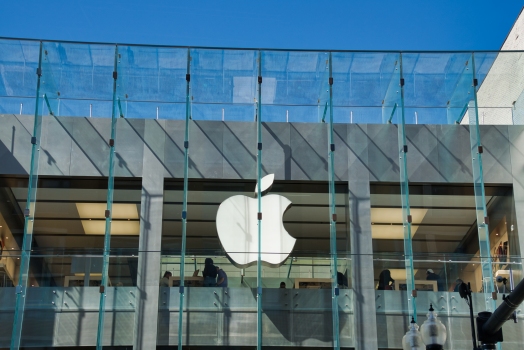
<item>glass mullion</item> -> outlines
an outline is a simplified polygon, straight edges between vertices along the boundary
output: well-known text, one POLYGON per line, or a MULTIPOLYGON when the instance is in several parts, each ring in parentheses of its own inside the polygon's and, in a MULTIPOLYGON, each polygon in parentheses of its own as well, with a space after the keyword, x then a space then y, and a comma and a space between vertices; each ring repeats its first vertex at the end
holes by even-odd
POLYGON ((475 71, 475 65, 474 54, 471 55, 471 72, 470 89, 472 98, 468 104, 468 112, 470 128, 470 140, 472 163, 476 213, 478 231, 479 247, 482 272, 482 283, 486 307, 486 311, 494 311, 496 306, 491 294, 495 291, 493 280, 492 262, 490 250, 489 224, 485 196, 482 159, 482 145, 480 135, 477 104, 476 89, 477 81, 475 71))
POLYGON ((327 82, 329 94, 327 102, 329 107, 328 132, 328 181, 329 185, 330 239, 330 254, 332 297, 332 316, 333 338, 333 349, 340 349, 338 299, 339 292, 338 283, 337 241, 336 222, 335 183, 334 162, 335 150, 333 124, 333 94, 332 89, 333 85, 332 66, 332 56, 329 52, 328 67, 329 78, 327 82))
POLYGON ((46 78, 42 76, 43 44, 41 41, 39 52, 39 62, 37 72, 38 77, 37 80, 36 97, 33 133, 31 141, 32 145, 30 170, 26 206, 24 214, 24 232, 22 248, 20 253, 21 257, 18 281, 16 288, 16 298, 12 332, 10 347, 12 350, 19 349, 21 341, 23 320, 25 309, 28 279, 30 257, 33 237, 34 222, 36 206, 36 195, 37 191, 41 133, 42 125, 42 111, 40 108, 41 99, 39 94, 46 89, 41 88, 41 82, 46 78))
POLYGON ((398 141, 399 156, 400 180, 402 211, 402 219, 404 234, 404 247, 407 291, 408 307, 410 314, 416 321, 417 317, 417 311, 415 297, 413 293, 415 286, 413 260, 412 233, 412 228, 409 195, 409 183, 407 167, 407 153, 408 149, 405 131, 404 87, 402 57, 400 53, 398 63, 394 70, 399 74, 394 76, 397 80, 397 91, 400 91, 397 101, 399 106, 398 141))
POLYGON ((185 268, 186 243, 187 221, 188 182, 189 155, 188 153, 189 141, 189 129, 191 120, 190 95, 190 80, 191 64, 190 66, 191 58, 190 51, 188 48, 187 57, 186 93, 185 133, 184 131, 184 177, 183 194, 182 215, 181 219, 182 225, 182 235, 180 265, 179 303, 178 334, 178 349, 182 349, 183 345, 183 321, 184 299, 185 292, 184 290, 185 268))
POLYGON ((262 163, 262 141, 261 108, 261 98, 262 94, 261 90, 262 82, 262 54, 259 50, 258 57, 258 88, 257 111, 256 119, 257 127, 257 172, 256 170, 257 178, 257 206, 258 210, 257 225, 258 230, 257 237, 258 242, 257 247, 258 247, 257 252, 257 350, 262 350, 262 273, 261 250, 262 220, 261 221, 262 209, 261 193, 262 163))
POLYGON ((100 294, 99 311, 97 335, 96 346, 97 350, 101 350, 103 346, 104 320, 105 314, 106 290, 108 286, 108 275, 110 254, 111 232, 112 209, 114 190, 114 161, 115 155, 116 129, 117 119, 120 114, 119 110, 117 84, 118 77, 119 59, 118 46, 115 46, 114 68, 113 79, 113 100, 111 122, 111 138, 109 141, 109 166, 108 177, 107 200, 105 216, 105 227, 104 240, 103 257, 102 276, 100 288, 100 294))
POLYGON ((471 87, 473 79, 472 70, 469 63, 472 59, 468 59, 465 64, 454 88, 451 97, 448 101, 446 111, 448 124, 460 124, 468 112, 470 105, 470 100, 473 98, 471 94, 472 92, 471 87))

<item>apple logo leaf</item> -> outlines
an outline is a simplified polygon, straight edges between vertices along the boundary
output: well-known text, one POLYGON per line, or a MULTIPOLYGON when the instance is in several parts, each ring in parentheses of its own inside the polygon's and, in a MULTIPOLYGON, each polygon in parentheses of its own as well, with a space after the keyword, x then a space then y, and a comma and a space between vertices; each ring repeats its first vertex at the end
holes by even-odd
MULTIPOLYGON (((260 187, 261 195, 262 195, 269 191, 274 181, 274 174, 269 174, 260 179, 260 187)), ((259 186, 258 182, 255 188, 255 197, 257 197, 258 193, 258 184, 259 186)))

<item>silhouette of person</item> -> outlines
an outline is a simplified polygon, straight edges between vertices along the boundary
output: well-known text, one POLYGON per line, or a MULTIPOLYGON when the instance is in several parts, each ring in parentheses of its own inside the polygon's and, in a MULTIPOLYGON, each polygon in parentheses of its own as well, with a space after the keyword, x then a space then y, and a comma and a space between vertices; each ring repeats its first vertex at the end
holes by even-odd
POLYGON ((217 273, 217 287, 228 287, 228 280, 227 275, 224 270, 220 269, 217 265, 216 267, 217 273))
POLYGON ((204 283, 204 287, 211 287, 216 286, 216 284, 217 270, 213 263, 213 260, 210 258, 206 258, 205 261, 205 266, 203 271, 204 283))
POLYGON ((453 291, 455 292, 459 292, 460 291, 460 287, 462 283, 465 283, 459 278, 457 279, 456 279, 455 283, 456 283, 453 291))
POLYGON ((437 283, 438 291, 442 291, 444 290, 444 286, 442 281, 439 275, 438 275, 431 269, 427 269, 426 276, 426 280, 432 280, 437 281, 437 283))
POLYGON ((377 290, 393 290, 393 285, 395 281, 396 280, 392 279, 390 270, 385 269, 381 272, 379 276, 379 282, 377 290))
POLYGON ((169 287, 169 279, 172 275, 173 274, 169 271, 166 271, 163 276, 161 280, 160 281, 160 287, 169 287))

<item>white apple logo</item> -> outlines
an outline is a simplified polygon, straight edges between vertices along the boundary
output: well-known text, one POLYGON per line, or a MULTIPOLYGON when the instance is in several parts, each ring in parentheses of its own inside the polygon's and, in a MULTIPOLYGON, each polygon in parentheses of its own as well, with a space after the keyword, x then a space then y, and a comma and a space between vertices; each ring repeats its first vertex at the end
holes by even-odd
MULTIPOLYGON (((258 202, 256 198, 252 198, 242 195, 236 195, 225 200, 218 208, 216 222, 219 239, 225 251, 234 265, 241 269, 257 263, 258 251, 258 202)), ((292 202, 281 195, 266 195, 261 198, 262 206, 261 260, 272 267, 278 267, 285 261, 293 249, 296 239, 289 235, 283 225, 283 215, 292 202)), ((261 193, 269 191, 274 179, 274 174, 270 174, 261 179, 261 193)), ((255 187, 255 197, 258 191, 255 187)))

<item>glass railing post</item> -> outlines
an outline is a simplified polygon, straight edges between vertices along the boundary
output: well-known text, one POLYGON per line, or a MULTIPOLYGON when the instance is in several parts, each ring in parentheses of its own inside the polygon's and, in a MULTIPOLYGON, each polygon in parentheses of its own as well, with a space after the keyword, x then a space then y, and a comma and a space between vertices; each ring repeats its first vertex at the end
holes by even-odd
POLYGON ((472 77, 471 86, 471 93, 474 99, 470 100, 468 109, 470 129, 470 140, 473 175, 475 202, 479 244, 480 256, 482 272, 482 283, 486 307, 486 311, 494 311, 496 306, 491 294, 495 291, 494 286, 489 234, 489 223, 486 205, 484 184, 482 158, 483 149, 480 134, 477 103, 477 82, 475 68, 475 57, 472 53, 471 60, 472 77))
POLYGON ((338 300, 339 293, 337 273, 338 273, 337 256, 337 244, 336 223, 337 219, 335 198, 335 180, 334 161, 335 149, 333 125, 333 93, 332 56, 330 51, 328 61, 329 79, 328 77, 329 94, 328 98, 329 112, 328 137, 328 176, 329 188, 330 228, 331 281, 332 287, 332 315, 333 337, 333 349, 340 349, 339 332, 339 323, 338 300))
POLYGON ((108 177, 107 200, 105 215, 105 227, 104 240, 103 257, 102 276, 100 288, 100 296, 96 349, 101 350, 103 347, 104 324, 105 312, 106 290, 108 286, 108 277, 111 235, 112 209, 114 189, 114 162, 115 154, 116 132, 117 115, 119 115, 117 111, 117 90, 118 68, 118 46, 115 46, 114 66, 113 77, 113 98, 111 122, 111 137, 109 141, 109 168, 108 177))
POLYGON ((257 124, 257 172, 256 170, 257 178, 257 202, 258 210, 257 219, 258 235, 257 274, 257 350, 262 350, 262 272, 261 251, 262 219, 261 182, 262 174, 262 136, 261 113, 261 102, 262 70, 262 55, 259 50, 258 57, 258 99, 256 120, 257 124))
POLYGON ((19 350, 21 341, 22 327, 25 307, 29 266, 31 251, 33 230, 36 205, 36 196, 38 180, 38 170, 40 149, 40 145, 42 122, 42 116, 39 108, 40 104, 40 88, 42 72, 42 61, 43 43, 40 41, 39 58, 39 62, 36 74, 38 75, 37 82, 36 97, 33 133, 31 140, 32 145, 30 170, 26 206, 24 214, 24 231, 23 242, 21 252, 21 257, 19 277, 16 287, 16 299, 12 333, 10 345, 10 350, 19 350))
POLYGON ((181 216, 182 228, 182 237, 180 259, 180 273, 179 296, 178 339, 178 349, 181 350, 183 346, 183 320, 185 285, 184 281, 185 275, 185 265, 186 243, 187 221, 188 182, 188 175, 189 157, 188 153, 189 149, 189 128, 191 119, 190 110, 190 84, 191 60, 190 49, 188 49, 187 56, 186 91, 186 105, 185 120, 184 143, 184 179, 182 212, 181 216))

